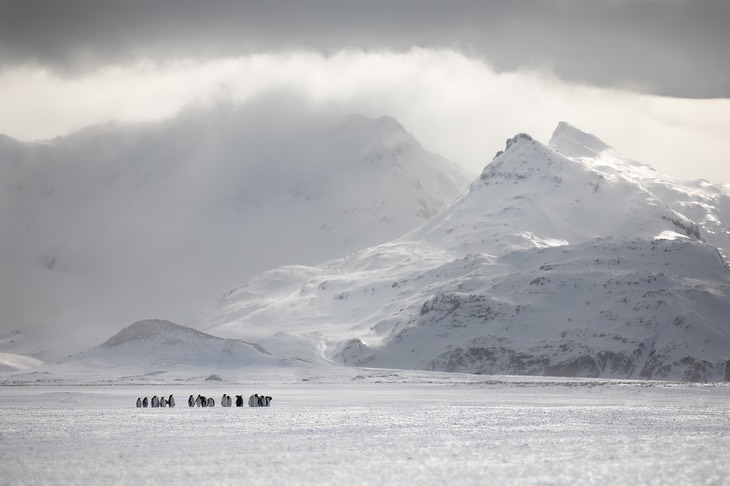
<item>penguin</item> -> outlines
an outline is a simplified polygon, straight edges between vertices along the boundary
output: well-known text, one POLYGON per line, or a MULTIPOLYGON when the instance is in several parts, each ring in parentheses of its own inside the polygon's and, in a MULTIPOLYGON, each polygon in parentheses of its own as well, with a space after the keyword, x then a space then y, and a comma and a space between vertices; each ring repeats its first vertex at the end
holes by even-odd
POLYGON ((147 408, 148 406, 148 401, 147 397, 143 397, 145 398, 143 399, 142 404, 143 408, 147 408))
POLYGON ((260 407, 264 406, 264 402, 263 401, 264 397, 256 394, 257 404, 257 406, 261 406, 260 407))
POLYGON ((213 398, 212 397, 207 399, 207 406, 209 407, 213 407, 215 406, 215 402, 213 398))
POLYGON ((136 402, 136 406, 137 408, 141 408, 142 407, 142 403, 141 398, 138 398, 136 402))
POLYGON ((195 405, 195 400, 193 396, 194 395, 190 395, 188 401, 188 406, 190 407, 194 407, 195 405))
POLYGON ((241 395, 236 395, 236 407, 242 407, 243 405, 243 399, 241 395))
POLYGON ((201 407, 207 407, 207 398, 205 396, 201 396, 201 407))
POLYGON ((268 396, 264 397, 264 403, 266 407, 269 407, 271 402, 272 398, 271 396, 268 396))
POLYGON ((167 402, 165 398, 163 397, 161 397, 160 400, 160 407, 163 408, 167 406, 167 402))
POLYGON ((202 398, 199 394, 195 400, 195 404, 197 407, 201 407, 202 398))
POLYGON ((227 407, 231 407, 232 405, 232 399, 230 395, 227 395, 227 407))
POLYGON ((224 393, 221 398, 221 405, 222 407, 226 407, 226 394, 224 393))
POLYGON ((251 395, 249 398, 249 407, 256 407, 257 405, 257 395, 251 395))
POLYGON ((158 408, 159 406, 159 400, 157 396, 153 396, 151 400, 151 407, 154 408, 158 408))
POLYGON ((168 407, 172 408, 175 407, 175 402, 172 394, 171 394, 168 399, 168 407))

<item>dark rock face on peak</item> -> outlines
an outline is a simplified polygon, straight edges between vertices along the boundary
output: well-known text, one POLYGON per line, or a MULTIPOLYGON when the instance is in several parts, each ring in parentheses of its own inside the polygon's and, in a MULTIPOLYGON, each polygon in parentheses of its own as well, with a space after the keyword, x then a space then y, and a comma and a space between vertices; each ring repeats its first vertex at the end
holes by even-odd
POLYGON ((506 146, 505 150, 509 150, 514 144, 521 140, 532 141, 533 139, 529 134, 523 133, 519 133, 514 136, 506 141, 506 146))
POLYGON ((493 160, 495 159, 511 148, 515 144, 519 141, 522 140, 528 141, 532 141, 533 139, 529 134, 523 133, 518 133, 513 137, 506 140, 506 145, 504 151, 498 151, 494 157, 493 160))

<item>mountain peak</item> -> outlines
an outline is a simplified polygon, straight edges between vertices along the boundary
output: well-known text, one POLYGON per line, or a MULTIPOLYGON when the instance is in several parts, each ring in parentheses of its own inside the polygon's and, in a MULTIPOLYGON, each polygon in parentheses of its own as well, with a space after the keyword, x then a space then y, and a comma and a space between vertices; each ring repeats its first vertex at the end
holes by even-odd
POLYGON ((144 340, 164 338, 174 336, 178 337, 183 336, 210 337, 200 332, 188 327, 181 326, 166 320, 150 319, 136 322, 121 331, 104 342, 101 346, 106 348, 115 347, 130 342, 144 340))
POLYGON ((521 141, 533 141, 533 137, 528 134, 524 133, 518 133, 513 137, 506 140, 505 151, 498 151, 494 156, 493 160, 500 156, 516 144, 521 141))
POLYGON ((562 121, 558 123, 549 142, 549 146, 558 152, 569 157, 592 157, 603 151, 611 149, 611 147, 597 137, 573 126, 566 122, 562 121))
POLYGON ((556 180, 557 174, 561 171, 560 166, 565 158, 532 137, 525 133, 518 133, 513 137, 506 140, 504 151, 499 151, 490 163, 486 165, 480 177, 480 182, 488 184, 508 180, 514 183, 522 182, 536 178, 549 180, 552 185, 556 180))

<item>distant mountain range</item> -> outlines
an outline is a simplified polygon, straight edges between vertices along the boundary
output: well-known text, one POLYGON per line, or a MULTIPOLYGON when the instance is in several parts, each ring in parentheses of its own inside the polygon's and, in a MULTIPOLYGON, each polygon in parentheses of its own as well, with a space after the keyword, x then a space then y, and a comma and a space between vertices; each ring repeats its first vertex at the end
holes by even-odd
MULTIPOLYGON (((174 192, 201 240, 184 238, 173 254, 187 265, 181 251, 192 251, 191 240, 210 253, 220 226, 241 218, 248 233, 274 227, 268 234, 285 247, 320 245, 305 258, 292 249, 287 265, 269 265, 268 260, 250 264, 267 268, 221 297, 199 331, 161 320, 144 320, 127 327, 102 344, 55 364, 57 371, 153 374, 171 372, 189 375, 205 371, 314 366, 336 370, 352 366, 477 373, 701 381, 730 380, 730 270, 727 259, 730 249, 730 187, 701 181, 681 181, 658 174, 648 166, 625 158, 597 137, 560 122, 547 146, 523 133, 511 138, 462 195, 447 205, 461 178, 444 160, 427 153, 392 119, 349 118, 323 121, 297 131, 291 146, 314 150, 302 160, 317 161, 315 154, 339 154, 322 160, 314 173, 288 160, 254 164, 255 171, 235 175, 233 156, 261 143, 262 158, 271 141, 249 139, 240 148, 220 125, 207 133, 213 148, 229 142, 214 171, 198 170, 196 161, 181 167, 196 174, 194 188, 215 187, 192 201, 182 197, 182 184, 163 192, 171 177, 193 181, 173 170, 154 185, 150 214, 141 215, 146 235, 164 236, 158 242, 174 241, 166 230, 156 234, 153 226, 170 208, 160 195, 174 192), (342 251, 336 258, 312 266, 309 261, 342 251), (312 231, 312 219, 330 221, 312 231), (342 211, 343 201, 353 201, 351 210, 342 211), (345 252, 355 241, 362 247, 345 252), (366 247, 369 237, 381 241, 366 247), (247 189, 238 193, 238 180, 247 189)), ((65 269, 71 253, 45 252, 35 265, 51 275, 65 269)), ((243 234, 236 242, 242 259, 267 254, 251 250, 243 234)), ((197 127, 183 133, 200 133, 199 120, 182 118, 173 123, 197 127)), ((98 135, 77 135, 95 141, 90 153, 102 153, 98 135)), ((5 341, 23 338, 8 331, 0 336, 5 341)), ((222 261, 236 261, 233 247, 222 261)), ((163 258, 157 269, 175 268, 163 258)), ((38 175, 30 199, 38 198, 38 175)), ((52 197, 60 190, 54 185, 44 197, 52 197)), ((241 120, 224 125, 241 128, 241 120)), ((40 249, 28 247, 29 256, 40 249)))
POLYGON ((658 174, 646 165, 627 160, 596 137, 561 122, 547 147, 524 133, 511 138, 463 197, 420 227, 402 237, 315 267, 283 267, 257 275, 241 288, 224 296, 210 319, 208 333, 254 341, 276 353, 306 356, 317 354, 345 365, 490 373, 712 381, 725 379, 730 350, 730 271, 725 257, 730 249, 729 187, 700 181, 684 183, 658 174))

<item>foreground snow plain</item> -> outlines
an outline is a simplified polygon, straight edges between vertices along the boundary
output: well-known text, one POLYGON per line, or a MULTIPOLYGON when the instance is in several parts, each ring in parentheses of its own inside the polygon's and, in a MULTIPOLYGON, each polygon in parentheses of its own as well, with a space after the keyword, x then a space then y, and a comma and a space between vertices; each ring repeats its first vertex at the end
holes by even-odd
POLYGON ((233 382, 178 382, 122 385, 0 386, 0 483, 9 484, 135 484, 162 481, 172 485, 192 482, 282 484, 643 484, 730 484, 730 386, 724 382, 706 385, 656 382, 491 376, 361 369, 347 374, 233 382), (187 408, 187 395, 200 393, 220 401, 220 395, 263 393, 274 396, 271 408, 187 408), (138 396, 166 395, 175 393, 177 408, 137 409, 134 404, 138 396))

